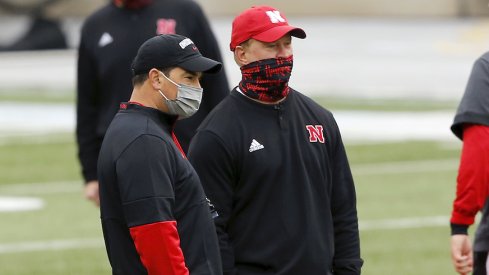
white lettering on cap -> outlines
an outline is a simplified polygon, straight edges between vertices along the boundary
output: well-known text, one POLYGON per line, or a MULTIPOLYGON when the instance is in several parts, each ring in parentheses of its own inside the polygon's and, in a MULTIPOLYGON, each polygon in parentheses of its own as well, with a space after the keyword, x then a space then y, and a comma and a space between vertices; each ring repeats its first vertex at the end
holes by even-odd
POLYGON ((187 38, 183 40, 179 43, 179 44, 182 49, 184 49, 188 46, 192 44, 194 44, 192 40, 188 38, 187 38))
POLYGON ((273 23, 286 22, 286 20, 281 16, 279 11, 275 10, 271 11, 266 11, 267 16, 269 17, 271 22, 273 23))

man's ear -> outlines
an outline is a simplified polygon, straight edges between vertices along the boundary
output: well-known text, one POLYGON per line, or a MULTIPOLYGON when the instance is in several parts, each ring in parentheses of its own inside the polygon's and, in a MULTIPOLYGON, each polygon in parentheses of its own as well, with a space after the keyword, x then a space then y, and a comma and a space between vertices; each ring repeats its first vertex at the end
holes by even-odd
POLYGON ((235 61, 240 67, 249 63, 246 56, 246 52, 244 47, 240 46, 236 46, 235 50, 234 51, 234 57, 235 61))
POLYGON ((148 80, 152 86, 155 90, 160 90, 162 86, 161 75, 160 76, 161 72, 160 71, 154 68, 148 72, 148 80))

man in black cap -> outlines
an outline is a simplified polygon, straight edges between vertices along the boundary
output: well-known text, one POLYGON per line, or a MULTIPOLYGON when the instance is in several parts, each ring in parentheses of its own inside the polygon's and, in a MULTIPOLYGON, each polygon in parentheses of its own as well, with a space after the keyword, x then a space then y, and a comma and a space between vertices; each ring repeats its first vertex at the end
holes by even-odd
POLYGON ((148 40, 140 47, 132 65, 134 88, 129 102, 120 104, 120 110, 111 123, 103 140, 98 163, 98 174, 100 181, 100 206, 103 232, 108 256, 114 274, 222 274, 218 244, 212 217, 218 214, 212 211, 201 186, 198 176, 188 161, 173 132, 175 120, 192 116, 198 110, 202 96, 202 90, 199 80, 203 73, 217 73, 223 64, 202 56, 193 42, 188 38, 176 34, 156 36, 148 40))
MULTIPOLYGON (((99 202, 99 185, 97 175, 97 161, 102 141, 110 122, 118 111, 119 103, 129 99, 132 91, 130 66, 133 59, 142 43, 155 35, 166 34, 179 34, 192 39, 199 48, 200 52, 205 56, 218 61, 222 60, 218 45, 206 16, 197 2, 192 0, 112 0, 88 17, 81 30, 80 44, 78 50, 77 89, 77 114, 76 133, 78 149, 78 155, 85 184, 84 196, 98 206, 99 202)), ((175 134, 179 139, 182 149, 186 152, 191 139, 194 135, 197 128, 210 111, 230 92, 224 69, 218 73, 204 76, 200 83, 206 91, 199 111, 189 119, 181 120, 175 124, 175 134)))

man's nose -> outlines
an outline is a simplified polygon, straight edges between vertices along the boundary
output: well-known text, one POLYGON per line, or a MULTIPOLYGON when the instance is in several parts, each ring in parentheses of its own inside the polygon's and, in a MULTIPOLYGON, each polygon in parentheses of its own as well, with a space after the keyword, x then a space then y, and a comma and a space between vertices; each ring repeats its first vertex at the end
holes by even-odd
POLYGON ((292 50, 291 48, 284 45, 279 45, 277 55, 277 57, 283 57, 281 58, 288 57, 292 54, 292 50))

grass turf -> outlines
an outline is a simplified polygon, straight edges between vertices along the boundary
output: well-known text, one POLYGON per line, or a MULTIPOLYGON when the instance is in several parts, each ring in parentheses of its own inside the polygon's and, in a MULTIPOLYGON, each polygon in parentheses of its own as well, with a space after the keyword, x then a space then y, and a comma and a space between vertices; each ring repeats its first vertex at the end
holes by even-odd
MULTIPOLYGON (((27 212, 0 212, 2 231, 0 235, 0 274, 18 275, 23 274, 49 275, 66 274, 86 275, 111 274, 103 243, 98 209, 82 198, 82 186, 76 154, 76 148, 73 134, 53 134, 48 136, 18 137, 0 139, 0 196, 25 196, 41 198, 46 206, 39 210, 27 212), (19 247, 30 243, 31 247, 19 252, 8 251, 8 247, 19 247), (54 243, 65 243, 75 241, 75 245, 64 247, 48 245, 54 243), (33 249, 32 244, 42 244, 40 250, 33 249)), ((406 218, 449 216, 454 193, 457 165, 461 143, 417 142, 406 141, 374 144, 346 144, 352 170, 356 184, 360 224, 380 224, 384 221, 406 218)), ((361 274, 388 275, 438 275, 456 274, 450 264, 448 218, 445 225, 422 224, 405 228, 373 228, 361 230, 362 258, 366 261, 361 274)), ((314 99, 331 110, 346 110, 411 111, 454 110, 457 105, 453 102, 409 101, 403 100, 360 100, 320 97, 314 99)), ((0 101, 46 103, 74 104, 74 93, 28 92, 0 91, 0 101)))
MULTIPOLYGON (((42 198, 45 202, 45 208, 35 211, 10 213, 1 211, 2 231, 0 238, 0 252, 2 246, 30 242, 62 241, 67 240, 99 240, 99 245, 75 247, 62 249, 46 248, 42 251, 2 252, 0 256, 0 274, 110 274, 101 234, 98 209, 82 199, 82 187, 73 137, 69 135, 56 135, 51 138, 26 140, 16 139, 4 142, 0 149, 0 195, 5 196, 28 196, 42 198)), ((454 186, 460 145, 432 142, 399 142, 386 144, 346 145, 356 183, 360 223, 365 222, 374 223, 378 220, 449 215, 454 194, 454 186), (434 164, 432 169, 426 169, 427 160, 434 164)), ((395 274, 422 274, 439 275, 453 274, 449 256, 449 234, 448 221, 446 226, 423 226, 419 228, 391 229, 369 229, 361 231, 362 256, 366 262, 362 274, 390 275, 395 274)))

